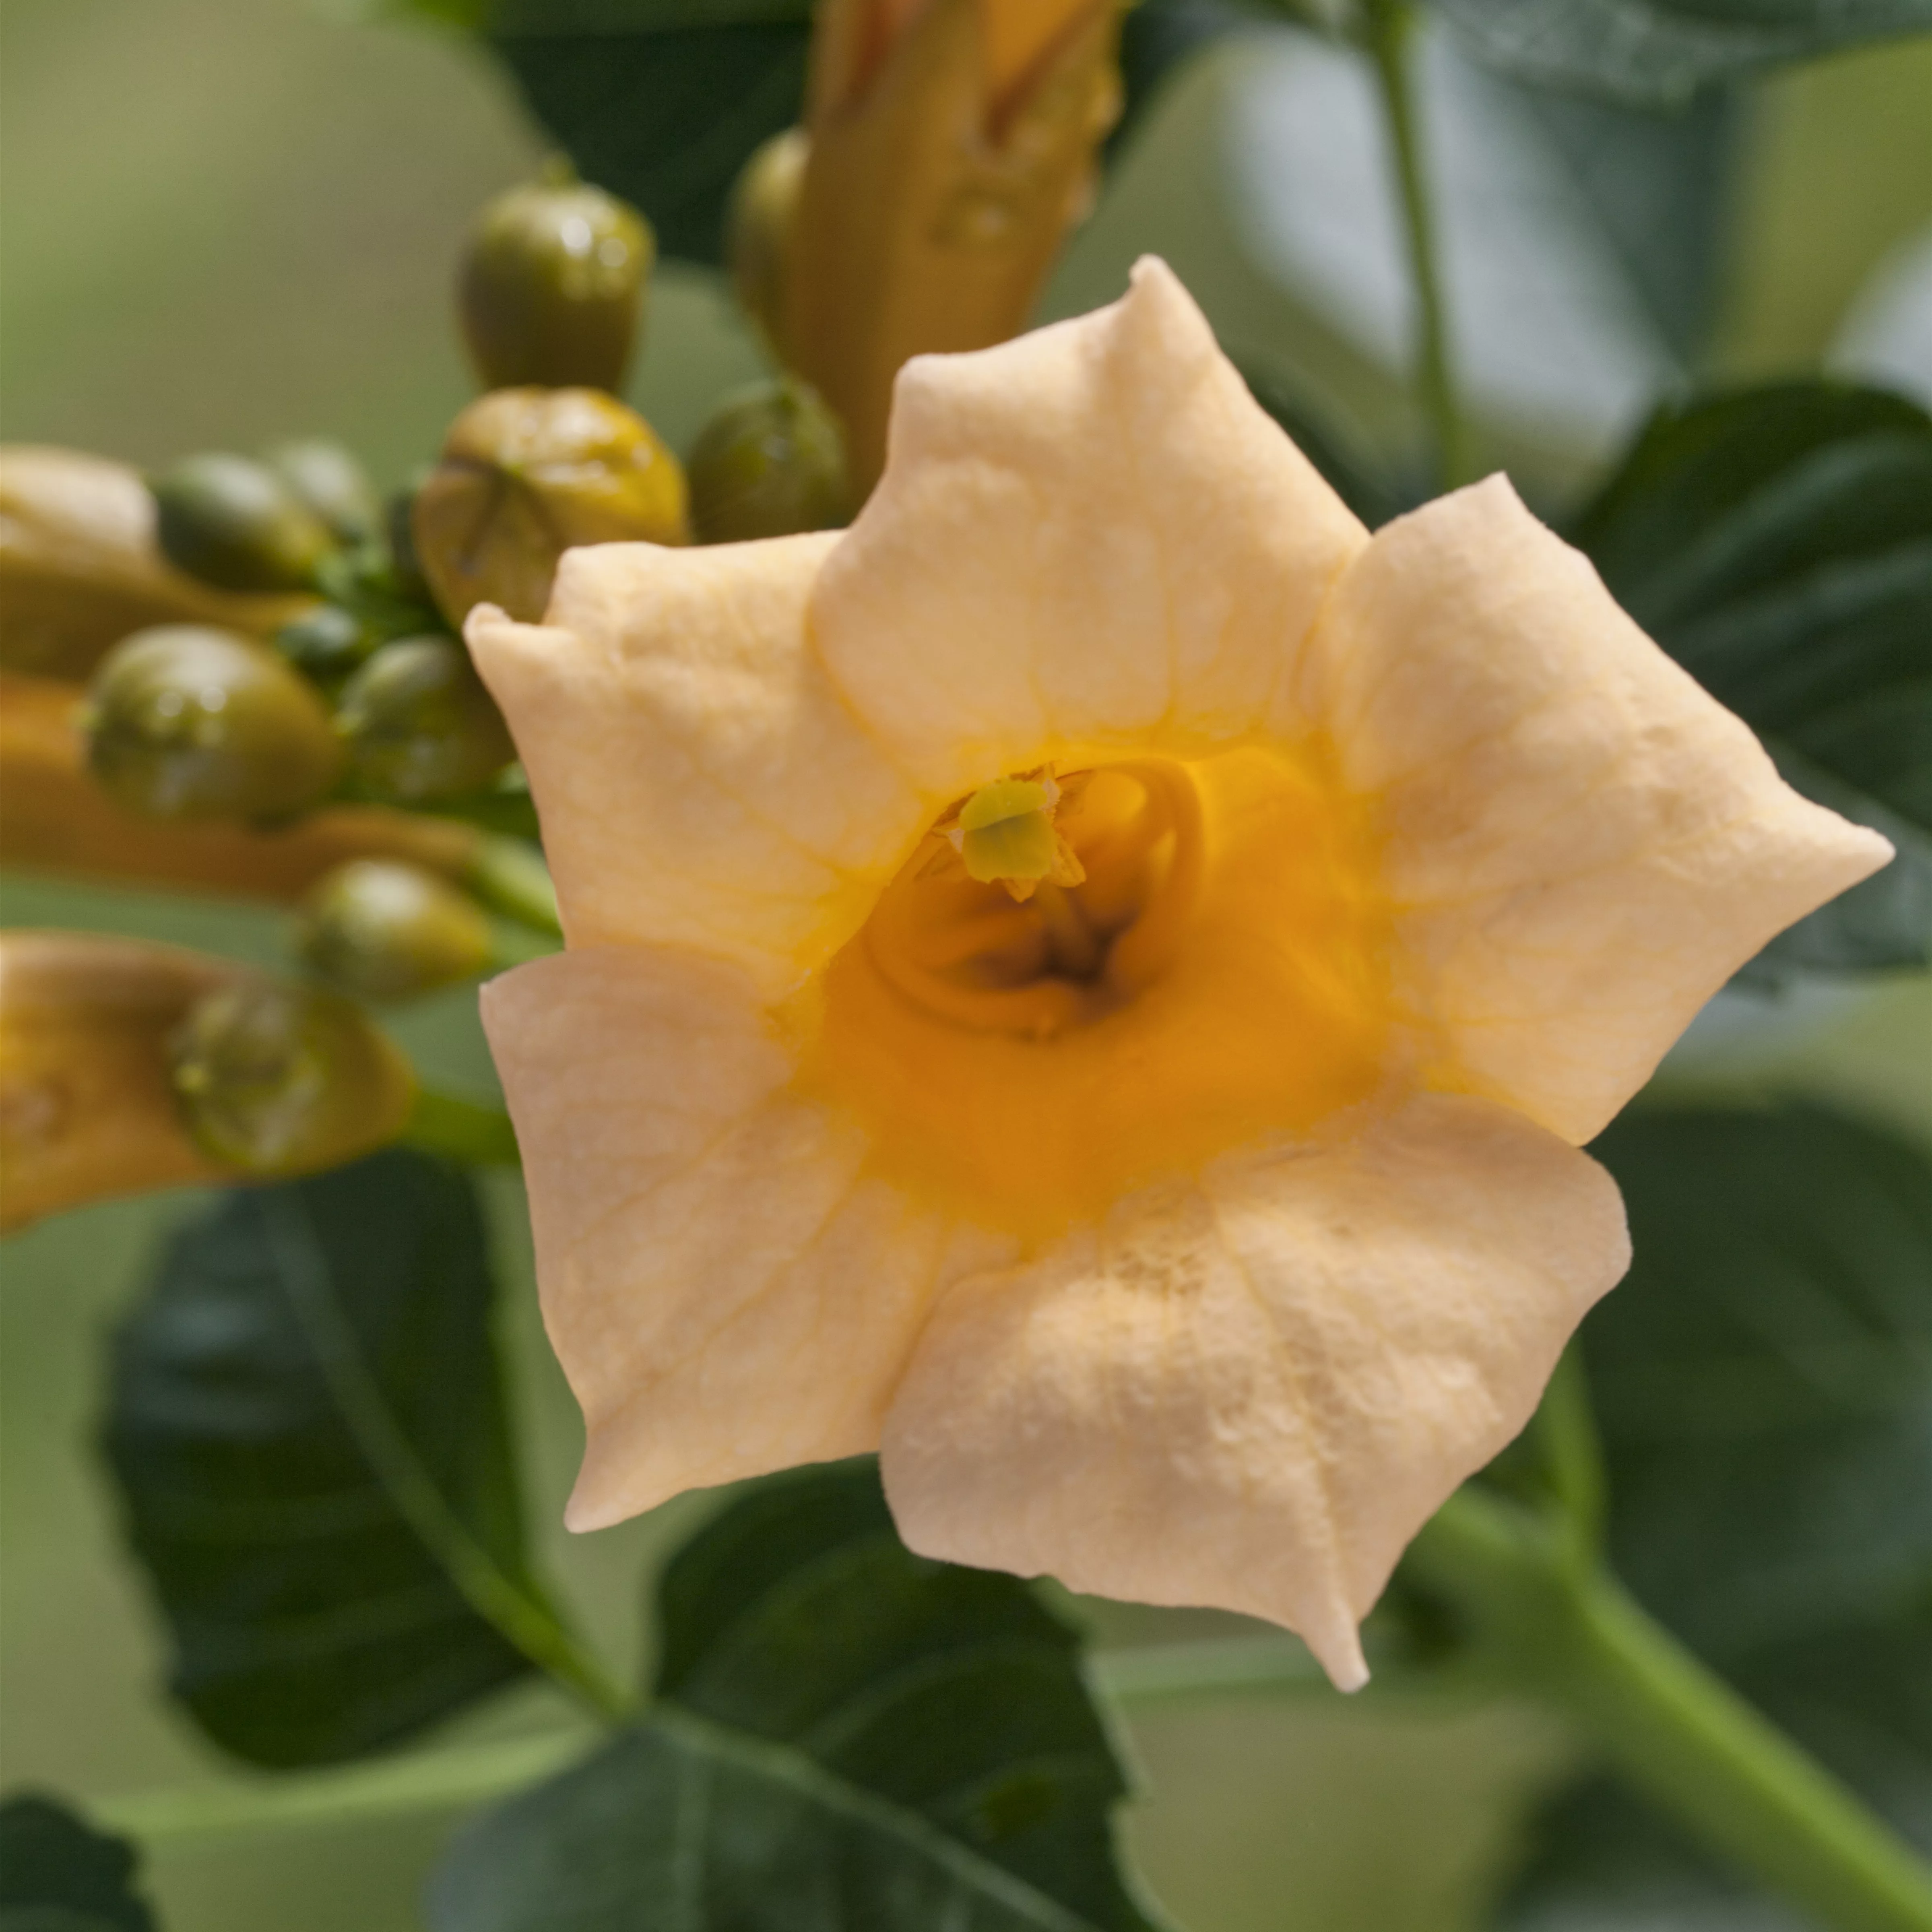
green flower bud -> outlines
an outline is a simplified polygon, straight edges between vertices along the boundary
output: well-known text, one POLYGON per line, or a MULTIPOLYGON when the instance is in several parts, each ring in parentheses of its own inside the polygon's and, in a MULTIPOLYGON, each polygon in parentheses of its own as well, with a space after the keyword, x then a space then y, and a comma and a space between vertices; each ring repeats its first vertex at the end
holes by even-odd
POLYGON ((461 796, 484 787, 514 755, 514 746, 504 721, 460 643, 447 638, 427 636, 398 640, 382 646, 351 679, 341 693, 336 727, 346 742, 352 776, 361 789, 390 802, 419 803, 461 796))
POLYGON ((472 403, 453 423, 440 464, 416 494, 412 523, 416 556, 446 620, 457 627, 477 602, 491 602, 525 622, 542 619, 562 552, 577 545, 632 540, 680 544, 687 541, 686 487, 680 466, 646 423, 614 398, 596 389, 520 388, 496 391, 472 403))
POLYGON ((694 527, 700 543, 738 542, 836 527, 850 518, 850 496, 842 433, 836 418, 810 387, 789 376, 755 385, 731 396, 707 423, 692 448, 687 469, 694 527))
POLYGON ((267 465, 232 454, 210 454, 187 458, 148 482, 158 511, 158 534, 161 550, 176 566, 204 582, 233 591, 291 591, 308 588, 333 544, 327 524, 267 465))
POLYGON ((310 968, 346 992, 376 1001, 409 998, 477 976, 489 967, 494 951, 489 923, 476 903, 442 878, 419 867, 391 861, 364 860, 351 862, 326 874, 304 899, 298 915, 297 950, 310 968))
POLYGON ((351 1002, 336 994, 250 980, 212 993, 196 1003, 168 1043, 172 1085, 184 1126, 206 1155, 249 1174, 267 1176, 313 1170, 344 1162, 395 1137, 409 1119, 416 1088, 409 1064, 351 1002))
POLYGON ((809 138, 802 128, 793 128, 770 138, 752 152, 734 184, 727 216, 726 254, 739 302, 759 329, 776 360, 787 362, 784 324, 786 265, 809 148, 809 138))
POLYGON ((277 818, 298 812, 320 802, 333 787, 342 759, 328 710, 317 693, 273 650, 232 633, 199 626, 170 626, 140 632, 114 647, 95 671, 82 715, 89 766, 98 782, 126 809, 152 818, 277 818))
POLYGON ((368 658, 382 640, 354 612, 337 604, 322 603, 281 628, 273 640, 275 650, 293 668, 309 680, 328 689, 338 686, 368 658))
POLYGON ((338 543, 358 545, 371 541, 382 526, 382 506, 372 483, 356 458, 344 446, 326 438, 302 439, 279 445, 266 453, 265 462, 298 500, 321 520, 338 543))
POLYGON ((531 385, 620 388, 631 356, 656 248, 652 230, 638 210, 598 189, 568 178, 550 179, 514 188, 488 204, 470 238, 459 277, 459 314, 464 338, 482 384, 487 389, 531 385))

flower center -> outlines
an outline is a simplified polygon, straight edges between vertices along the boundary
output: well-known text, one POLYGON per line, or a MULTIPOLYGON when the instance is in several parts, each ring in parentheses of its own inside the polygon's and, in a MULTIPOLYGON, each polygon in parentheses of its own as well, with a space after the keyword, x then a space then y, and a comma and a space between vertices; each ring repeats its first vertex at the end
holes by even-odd
POLYGON ((874 1168, 923 1198, 1033 1240, 1097 1214, 1125 1190, 1274 1132, 1294 1132, 1370 1095, 1386 1077, 1394 1032, 1387 910, 1367 818, 1326 779, 1318 761, 1246 748, 1202 759, 1080 760, 998 778, 941 814, 880 896, 866 924, 820 974, 793 1016, 802 1037, 800 1089, 856 1116, 870 1134, 874 1168))
POLYGON ((944 814, 884 895, 860 938, 875 972, 905 1000, 936 1018, 964 1028, 1042 1040, 1117 1008, 1156 976, 1180 940, 1201 886, 1203 838, 1200 799, 1186 768, 1172 760, 1148 759, 1088 769, 1057 781, 1048 773, 998 779, 944 814))

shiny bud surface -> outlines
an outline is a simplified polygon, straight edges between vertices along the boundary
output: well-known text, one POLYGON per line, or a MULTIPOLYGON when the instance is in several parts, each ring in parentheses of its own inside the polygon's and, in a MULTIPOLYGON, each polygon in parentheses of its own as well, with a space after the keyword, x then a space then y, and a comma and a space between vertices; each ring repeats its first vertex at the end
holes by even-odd
POLYGON ((396 640, 381 647, 344 687, 336 716, 336 728, 346 743, 352 778, 364 792, 385 800, 415 804, 458 796, 484 788, 515 754, 507 726, 460 643, 448 638, 427 636, 396 640))
POLYGON ((678 462, 643 418, 598 389, 517 388, 494 392, 468 406, 452 424, 440 463, 416 493, 412 524, 416 557, 446 620, 457 628, 476 603, 490 602, 524 622, 542 619, 560 555, 574 546, 626 540, 680 544, 688 540, 686 483, 678 462))
POLYGON ((172 1086, 182 1120, 195 1144, 209 1158, 248 1174, 266 1176, 299 1172, 340 1163, 392 1139, 408 1120, 416 1087, 407 1061, 350 1001, 332 994, 252 980, 210 993, 195 1004, 168 1042, 172 1086))
POLYGON ((152 628, 124 640, 104 658, 90 685, 82 716, 89 768, 98 782, 123 808, 148 818, 284 818, 315 805, 333 788, 342 757, 327 707, 316 692, 271 649, 232 633, 196 626, 152 628))
POLYGON ((809 138, 802 128, 793 128, 770 138, 753 151, 734 185, 727 212, 726 254, 735 292, 777 360, 784 361, 785 268, 809 149, 809 138))
POLYGON ((656 245, 649 225, 636 208, 594 187, 567 179, 535 182, 511 190, 487 205, 470 239, 459 274, 458 304, 462 331, 473 365, 485 389, 528 385, 592 387, 614 391, 621 386, 638 332, 656 245))
POLYGON ((284 626, 274 637, 276 652, 307 680, 326 688, 339 685, 371 655, 381 640, 353 612, 339 605, 323 602, 284 626))
POLYGON ((372 483, 356 457, 340 444, 326 438, 307 438, 280 444, 266 454, 265 463, 297 499, 322 521, 337 542, 350 545, 369 542, 381 528, 383 506, 372 483))
POLYGON ((835 418, 813 390, 794 378, 783 377, 748 388, 729 398, 706 425, 691 449, 687 469, 693 526, 698 541, 704 544, 746 541, 840 526, 850 518, 850 504, 842 435, 835 418))
POLYGON ((476 977, 488 968, 493 955, 490 924, 476 902, 443 879, 419 866, 368 859, 346 864, 318 882, 299 908, 297 948, 305 964, 322 976, 348 992, 376 1001, 410 998, 476 977))
POLYGON ((148 480, 157 511, 157 533, 162 552, 176 567, 204 583, 237 592, 291 592, 309 588, 334 541, 326 523, 268 465, 236 455, 215 453, 188 458, 148 480))

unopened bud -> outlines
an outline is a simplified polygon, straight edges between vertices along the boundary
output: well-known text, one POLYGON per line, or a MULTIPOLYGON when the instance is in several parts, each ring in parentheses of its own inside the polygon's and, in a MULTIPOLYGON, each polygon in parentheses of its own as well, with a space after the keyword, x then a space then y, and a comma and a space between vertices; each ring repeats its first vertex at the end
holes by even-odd
POLYGON ((194 1142, 208 1158, 250 1174, 268 1177, 336 1166, 393 1139, 406 1123, 416 1096, 412 1072, 398 1051, 349 1000, 332 994, 253 980, 213 992, 196 1003, 169 1042, 172 1084, 182 1119, 194 1142))
POLYGON ((164 623, 214 622, 258 634, 272 631, 298 607, 289 596, 247 597, 218 591, 177 571, 162 556, 155 538, 156 506, 137 470, 104 459, 54 447, 14 446, 0 448, 0 668, 40 676, 82 680, 113 644, 136 631, 164 623))
POLYGON ((459 311, 464 336, 480 380, 487 390, 526 385, 592 387, 614 392, 621 386, 637 334, 656 246, 650 226, 636 209, 599 189, 569 178, 522 185, 498 197, 485 208, 469 242, 459 278, 459 311))
POLYGON ((680 544, 687 541, 686 484, 679 464, 647 424, 615 398, 596 389, 516 388, 494 392, 470 406, 452 424, 440 464, 417 492, 412 524, 417 558, 446 620, 458 628, 472 606, 488 601, 524 622, 542 618, 560 557, 567 548, 626 540, 680 544))
POLYGON ((734 289, 742 308, 758 326, 776 358, 784 361, 784 277, 810 141, 803 128, 792 128, 771 137, 753 152, 734 182, 728 210, 726 250, 734 289))
POLYGON ((367 659, 382 640, 353 611, 339 605, 323 602, 284 626, 274 636, 274 647, 281 657, 306 679, 326 689, 336 688, 367 659))
POLYGON ((265 461, 295 496, 321 520, 338 543, 352 545, 368 542, 382 526, 382 507, 374 488, 358 460, 341 445, 328 439, 311 438, 285 442, 267 452, 265 461))
POLYGON ((692 448, 687 470, 696 537, 703 543, 739 542, 837 527, 849 519, 850 506, 842 437, 838 423, 814 391, 794 379, 784 377, 747 388, 729 398, 706 424, 692 448))
POLYGON ((298 812, 318 802, 333 787, 342 758, 328 711, 317 692, 270 649, 232 633, 198 626, 161 626, 126 639, 104 658, 90 685, 82 718, 90 768, 98 782, 123 808, 150 818, 275 818, 298 812))
POLYGON ((434 873, 407 864, 370 860, 351 862, 318 882, 300 907, 297 950, 310 968, 346 992, 376 1001, 409 998, 475 977, 488 968, 493 951, 489 922, 474 901, 434 873))
POLYGON ((232 591, 292 591, 308 588, 333 542, 328 527, 268 466, 238 455, 212 454, 189 458, 149 481, 158 514, 158 532, 162 551, 177 567, 206 583, 232 591))
POLYGON ((242 968, 176 948, 116 936, 15 930, 0 934, 0 1231, 97 1199, 219 1178, 182 1128, 170 1081, 165 1040, 196 1001, 235 980, 242 968))
POLYGON ((516 754, 508 728, 462 644, 448 638, 428 636, 397 640, 382 646, 344 687, 337 713, 336 728, 346 742, 352 776, 360 789, 388 802, 421 803, 462 796, 484 787, 516 754))

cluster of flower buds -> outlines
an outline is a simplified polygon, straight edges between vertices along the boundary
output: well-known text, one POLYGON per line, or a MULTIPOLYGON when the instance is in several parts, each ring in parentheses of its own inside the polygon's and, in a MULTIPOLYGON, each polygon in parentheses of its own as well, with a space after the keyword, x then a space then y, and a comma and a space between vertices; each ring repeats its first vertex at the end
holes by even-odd
MULTIPOLYGON (((682 466, 646 422, 618 398, 640 328, 655 248, 649 225, 636 210, 554 163, 538 180, 512 189, 484 207, 468 239, 458 278, 458 310, 463 336, 485 392, 452 423, 440 461, 415 490, 406 548, 445 622, 458 627, 476 605, 488 602, 526 622, 542 619, 564 550, 611 542, 717 543, 776 536, 842 525, 854 508, 842 424, 808 384, 789 371, 728 399, 701 430, 682 466)), ((735 226, 748 235, 760 227, 752 208, 786 199, 785 156, 802 163, 800 136, 741 184, 735 226)), ((774 318, 782 278, 776 250, 766 253, 764 296, 746 299, 775 358, 783 362, 774 318)), ((357 646, 346 633, 322 636, 309 629, 301 640, 310 663, 348 663, 357 646)), ((749 240, 738 252, 747 262, 758 251, 749 240)))
MULTIPOLYGON (((452 631, 468 604, 440 608, 416 551, 413 530, 426 484, 386 507, 354 458, 334 444, 314 440, 285 444, 260 460, 224 454, 192 458, 151 479, 154 538, 172 576, 214 594, 279 592, 272 638, 231 626, 176 622, 136 628, 99 658, 79 715, 90 771, 108 796, 126 812, 147 818, 281 824, 340 796, 411 807, 441 805, 489 788, 513 762, 515 752, 500 716, 452 631)), ((446 577, 440 554, 431 569, 439 586, 446 577)), ((681 520, 682 484, 671 486, 681 520)))

